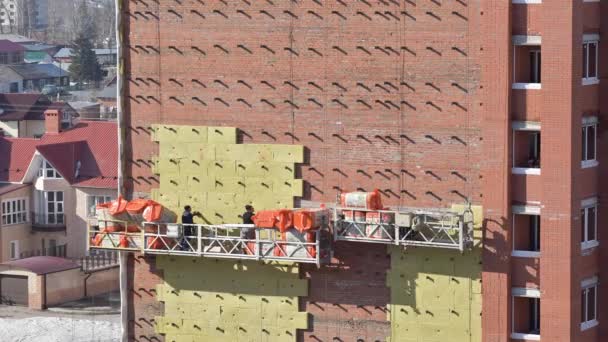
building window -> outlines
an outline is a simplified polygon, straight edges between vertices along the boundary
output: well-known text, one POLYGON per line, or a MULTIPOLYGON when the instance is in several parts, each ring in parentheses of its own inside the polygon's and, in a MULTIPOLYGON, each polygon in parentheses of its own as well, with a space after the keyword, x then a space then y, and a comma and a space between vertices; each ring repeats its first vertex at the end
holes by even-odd
POLYGON ((582 249, 590 248, 598 245, 597 235, 597 203, 593 203, 583 207, 581 210, 581 243, 582 249))
POLYGON ((46 223, 51 224, 64 224, 64 203, 63 192, 59 191, 48 191, 50 192, 45 192, 46 196, 46 223))
POLYGON ((514 51, 513 60, 513 89, 541 89, 542 75, 542 61, 541 36, 513 36, 514 51))
POLYGON ((87 213, 88 217, 92 217, 96 216, 96 209, 97 205, 110 202, 113 199, 109 196, 93 196, 89 195, 91 196, 87 196, 87 205, 88 211, 87 213))
POLYGON ((597 165, 596 158, 597 136, 597 122, 592 122, 588 124, 584 123, 582 129, 582 167, 591 167, 597 165))
POLYGON ((541 131, 531 130, 514 130, 513 137, 513 173, 518 174, 530 174, 539 175, 541 166, 541 131))
POLYGON ((540 215, 522 214, 515 214, 513 217, 513 256, 522 257, 540 257, 540 215))
POLYGON ((61 225, 65 224, 64 211, 64 193, 61 191, 36 191, 37 212, 35 216, 34 216, 36 224, 52 225, 61 225))
POLYGON ((528 289, 518 288, 513 290, 512 305, 512 328, 511 339, 533 340, 540 340, 540 330, 541 322, 540 291, 536 289, 528 289))
POLYGON ((15 199, 7 200, 2 202, 2 225, 8 225, 26 223, 28 218, 27 200, 23 198, 19 199, 15 199))
POLYGON ((530 76, 529 78, 530 82, 528 83, 541 83, 541 51, 539 50, 533 50, 529 52, 530 64, 530 76))
POLYGON ((9 254, 10 259, 14 260, 19 258, 19 252, 20 254, 19 247, 19 241, 17 240, 13 241, 10 241, 10 256, 9 254))
POLYGON ((593 279, 586 280, 582 282, 581 299, 581 330, 586 330, 592 328, 598 324, 597 319, 597 293, 598 289, 597 278, 591 278, 593 279))
POLYGON ((42 160, 40 166, 38 176, 43 178, 50 179, 58 179, 62 178, 60 174, 54 169, 48 161, 44 160, 42 160))
POLYGON ((583 68, 582 72, 584 85, 589 84, 594 84, 598 82, 598 66, 599 56, 598 45, 598 41, 587 41, 583 43, 583 68))

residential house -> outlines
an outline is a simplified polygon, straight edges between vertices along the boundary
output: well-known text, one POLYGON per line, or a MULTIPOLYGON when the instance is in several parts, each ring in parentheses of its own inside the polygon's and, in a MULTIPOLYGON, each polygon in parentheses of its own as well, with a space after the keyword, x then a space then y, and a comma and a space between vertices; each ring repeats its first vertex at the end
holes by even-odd
MULTIPOLYGON (((21 35, 10 33, 1 33, 0 35, 0 39, 3 40, 8 40, 14 43, 21 44, 35 44, 39 42, 35 40, 35 39, 21 35)), ((0 0, 0 4, 3 1, 5 0, 0 0)))
POLYGON ((85 120, 96 120, 100 119, 100 110, 101 106, 100 103, 87 101, 74 101, 68 103, 77 113, 80 119, 85 120))
POLYGON ((42 136, 45 132, 45 121, 44 112, 49 109, 59 110, 62 112, 61 125, 61 129, 66 129, 76 125, 78 114, 67 102, 53 102, 45 96, 41 94, 0 94, 0 129, 5 136, 21 138, 25 137, 36 138, 42 136))
POLYGON ((101 105, 100 110, 100 118, 116 118, 117 110, 117 79, 115 75, 106 85, 102 91, 97 95, 97 102, 101 105))
POLYGON ((0 92, 12 93, 19 92, 40 92, 44 86, 48 84, 53 84, 59 86, 69 86, 69 73, 53 64, 23 64, 21 65, 14 65, 0 66, 0 92))
POLYGON ((25 63, 41 63, 50 64, 54 62, 52 56, 58 51, 59 47, 55 45, 51 45, 39 43, 33 43, 29 44, 20 44, 25 48, 25 52, 24 59, 25 63))
MULTIPOLYGON (((117 64, 117 49, 99 48, 101 49, 93 49, 96 55, 98 62, 102 65, 106 65, 113 66, 117 64)), ((71 64, 73 60, 74 51, 70 47, 61 49, 53 56, 56 61, 66 64, 71 64)))
POLYGON ((19 258, 21 252, 31 250, 29 214, 31 188, 31 184, 22 184, 0 183, 0 243, 0 260, 5 261, 19 258))
POLYGON ((0 138, 0 192, 2 224, 0 226, 0 251, 1 261, 41 254, 62 254, 71 258, 85 256, 86 227, 88 218, 94 214, 94 209, 97 204, 109 201, 117 196, 117 124, 112 122, 82 121, 72 128, 65 130, 60 129, 59 110, 46 110, 46 132, 40 139, 20 138, 0 138))
POLYGON ((24 64, 24 56, 26 49, 22 45, 12 42, 9 40, 0 40, 0 65, 24 64))

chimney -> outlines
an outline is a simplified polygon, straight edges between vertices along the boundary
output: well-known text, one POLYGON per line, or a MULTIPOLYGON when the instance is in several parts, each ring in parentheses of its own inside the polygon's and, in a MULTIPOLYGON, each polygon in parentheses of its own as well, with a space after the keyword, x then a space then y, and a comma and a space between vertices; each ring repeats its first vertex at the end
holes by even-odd
POLYGON ((45 120, 45 133, 48 134, 57 134, 60 132, 61 124, 61 112, 58 110, 53 110, 49 109, 44 112, 45 120))

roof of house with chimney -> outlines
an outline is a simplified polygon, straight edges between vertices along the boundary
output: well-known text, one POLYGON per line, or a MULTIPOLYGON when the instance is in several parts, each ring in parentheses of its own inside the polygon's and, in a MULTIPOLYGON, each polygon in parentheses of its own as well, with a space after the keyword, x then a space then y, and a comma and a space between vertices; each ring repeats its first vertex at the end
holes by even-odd
POLYGON ((44 113, 47 109, 68 110, 72 113, 73 116, 78 116, 75 110, 66 102, 53 102, 44 95, 40 94, 6 93, 0 93, 0 121, 44 120, 44 113))
POLYGON ((0 95, 0 121, 11 121, 34 120, 44 120, 44 112, 52 103, 47 97, 41 94, 28 94, 4 93, 0 95))
POLYGON ((117 126, 115 122, 82 121, 72 128, 60 132, 59 111, 49 110, 47 114, 47 132, 40 139, 28 138, 10 138, 0 137, 0 167, 0 182, 19 183, 27 183, 28 170, 32 167, 37 167, 34 162, 40 155, 57 170, 67 182, 74 186, 83 187, 106 188, 117 188, 118 165, 117 126))

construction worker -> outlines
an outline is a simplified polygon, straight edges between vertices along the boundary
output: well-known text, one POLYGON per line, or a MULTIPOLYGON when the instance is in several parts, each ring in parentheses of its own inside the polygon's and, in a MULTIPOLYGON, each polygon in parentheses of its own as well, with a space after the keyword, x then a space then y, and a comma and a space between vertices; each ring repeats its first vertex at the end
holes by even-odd
MULTIPOLYGON (((196 228, 190 225, 194 225, 194 217, 202 218, 201 213, 196 211, 192 212, 192 209, 190 205, 186 205, 184 208, 184 211, 182 215, 182 223, 184 226, 184 235, 186 236, 179 242, 183 250, 188 250, 189 248, 187 241, 191 240, 192 238, 189 239, 185 237, 193 237, 196 233, 196 228)), ((195 246, 192 247, 195 248, 195 246)))
MULTIPOLYGON (((245 205, 245 212, 242 216, 243 222, 243 224, 254 224, 252 217, 255 215, 253 206, 249 205, 245 205)), ((255 237, 255 229, 253 228, 243 228, 245 229, 241 229, 241 238, 244 239, 254 239, 255 237)))

